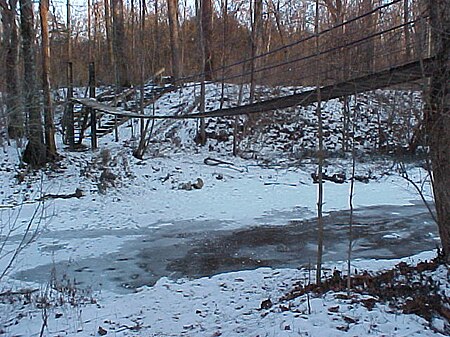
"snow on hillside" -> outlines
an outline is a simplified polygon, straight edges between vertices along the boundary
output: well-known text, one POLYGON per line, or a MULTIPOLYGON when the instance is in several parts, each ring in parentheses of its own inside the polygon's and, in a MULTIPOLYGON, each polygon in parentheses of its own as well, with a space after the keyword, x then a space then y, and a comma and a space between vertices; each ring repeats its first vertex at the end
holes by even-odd
MULTIPOLYGON (((27 226, 39 236, 24 247, 12 268, 0 283, 0 336, 39 336, 42 328, 43 336, 235 336, 437 336, 449 331, 448 322, 437 316, 430 322, 414 314, 406 315, 381 300, 370 310, 362 304, 371 296, 355 293, 353 301, 335 292, 280 301, 299 281, 311 282, 311 272, 304 268, 239 268, 234 271, 198 278, 180 277, 163 268, 153 272, 161 278, 153 285, 140 279, 150 272, 130 258, 109 259, 124 251, 137 249, 159 231, 164 248, 176 255, 176 243, 171 250, 171 240, 194 245, 197 238, 217 232, 276 226, 283 227, 292 222, 313 220, 316 207, 316 187, 310 176, 316 170, 315 159, 309 155, 315 152, 315 125, 314 108, 296 108, 288 111, 266 114, 248 129, 240 131, 242 158, 232 156, 232 119, 207 119, 208 144, 201 148, 194 141, 198 121, 156 121, 154 127, 154 137, 144 158, 140 160, 132 156, 133 147, 137 145, 138 123, 129 121, 119 128, 119 143, 112 133, 100 138, 98 151, 70 152, 59 142, 61 161, 38 172, 25 172, 18 161, 21 148, 4 143, 0 156, 0 202, 2 247, 0 253, 0 271, 5 269, 27 226), (200 177, 203 187, 190 189, 200 177), (274 305, 266 308, 261 304, 269 298, 274 305), (21 294, 24 289, 33 289, 32 294, 21 294), (82 197, 75 197, 76 188, 81 191, 82 197), (70 198, 52 198, 72 194, 70 198)), ((406 168, 409 177, 421 186, 427 199, 431 200, 426 171, 416 161, 402 165, 380 155, 368 160, 374 148, 386 148, 387 153, 397 145, 404 146, 418 116, 414 111, 421 103, 416 93, 379 92, 350 100, 350 105, 358 111, 359 120, 355 137, 360 154, 365 153, 357 164, 357 175, 367 178, 365 182, 356 182, 354 205, 363 213, 375 206, 391 205, 401 207, 420 205, 421 200, 414 187, 397 172, 406 168), (400 127, 407 119, 411 126, 407 131, 400 127), (392 112, 401 108, 405 113, 402 118, 392 112), (381 130, 387 138, 379 138, 381 130), (409 100, 399 99, 406 94, 409 100)), ((347 210, 351 161, 338 155, 341 148, 342 101, 334 100, 325 105, 327 160, 327 174, 345 173, 347 180, 344 184, 325 183, 325 214, 347 210)), ((145 113, 170 114, 196 111, 192 104, 199 89, 194 86, 167 94, 145 113)), ((365 259, 352 261, 353 268, 374 271, 394 267, 401 259, 365 259)), ((435 233, 427 233, 432 243, 425 253, 402 259, 413 265, 436 256, 432 250, 438 241, 435 233)), ((207 110, 219 107, 220 85, 208 86, 207 110)), ((449 275, 445 266, 428 275, 439 280, 441 289, 448 289, 449 275)), ((405 234, 397 227, 388 231, 380 245, 390 245, 405 234)), ((226 86, 227 97, 225 106, 236 105, 237 86, 226 86)), ((297 88, 262 89, 260 94, 269 96, 279 90, 291 93, 297 88)), ((341 270, 345 269, 345 262, 327 261, 328 275, 336 265, 341 270)), ((166 262, 164 256, 150 256, 146 258, 166 262)))

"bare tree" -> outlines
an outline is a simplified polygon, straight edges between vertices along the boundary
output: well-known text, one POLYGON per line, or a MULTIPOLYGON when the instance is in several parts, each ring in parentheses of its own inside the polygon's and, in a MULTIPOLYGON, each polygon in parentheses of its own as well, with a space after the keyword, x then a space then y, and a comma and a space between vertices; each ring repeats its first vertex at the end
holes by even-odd
POLYGON ((19 68, 19 35, 16 17, 17 0, 9 0, 8 4, 6 0, 0 0, 1 15, 3 26, 4 44, 6 51, 5 65, 6 95, 6 103, 8 119, 8 133, 9 137, 15 139, 23 137, 24 133, 24 121, 20 97, 19 68))
POLYGON ((47 160, 46 149, 43 139, 42 120, 39 98, 37 93, 36 78, 35 45, 34 41, 36 36, 34 28, 34 17, 32 0, 20 0, 22 47, 24 67, 24 76, 26 80, 24 83, 24 93, 25 109, 28 113, 28 118, 29 140, 23 155, 23 161, 29 164, 33 167, 39 167, 45 164, 47 160))
POLYGON ((160 1, 156 0, 154 2, 154 24, 153 45, 152 72, 154 73, 159 70, 158 67, 160 67, 161 63, 161 51, 159 47, 161 44, 160 24, 159 19, 160 8, 159 7, 159 2, 160 1))
MULTIPOLYGON (((352 155, 352 169, 350 186, 349 193, 349 212, 350 210, 349 219, 349 230, 347 258, 347 288, 349 292, 352 286, 351 277, 351 266, 353 245, 354 241, 353 240, 354 211, 354 205, 353 201, 354 197, 355 173, 356 167, 356 158, 355 139, 356 138, 352 137, 351 149, 352 155)), ((355 95, 355 107, 353 110, 353 115, 351 119, 353 136, 356 132, 357 121, 357 104, 356 106, 357 95, 355 95)), ((344 109, 350 110, 348 100, 346 100, 344 109)))
POLYGON ((444 255, 447 262, 450 262, 450 80, 450 2, 447 0, 428 1, 433 35, 433 44, 435 56, 435 60, 431 79, 429 99, 426 108, 425 115, 426 130, 431 153, 431 160, 433 175, 433 189, 435 201, 439 232, 444 255))
POLYGON ((204 68, 204 77, 206 81, 211 81, 213 77, 213 55, 212 51, 213 31, 213 13, 212 4, 211 0, 201 0, 201 26, 203 45, 203 50, 204 58, 203 62, 204 68))
MULTIPOLYGON (((146 0, 141 0, 140 5, 141 5, 140 10, 140 18, 141 22, 140 27, 140 38, 141 46, 139 56, 141 60, 140 65, 140 86, 141 84, 140 93, 140 103, 139 101, 140 108, 140 112, 144 115, 144 101, 145 87, 144 89, 145 81, 145 55, 144 51, 146 50, 147 45, 145 39, 145 30, 146 24, 145 26, 146 0)), ((142 118, 140 121, 140 132, 141 138, 144 134, 145 128, 145 123, 142 118)))
POLYGON ((110 0, 104 0, 104 16, 106 35, 107 45, 107 49, 108 61, 110 66, 113 66, 115 62, 114 60, 113 43, 112 25, 111 14, 111 7, 110 0))
POLYGON ((405 48, 408 61, 411 55, 411 50, 412 46, 411 45, 411 38, 410 27, 406 24, 409 22, 410 14, 410 8, 409 1, 411 0, 404 0, 403 13, 404 18, 403 18, 405 26, 404 27, 404 32, 405 48))
POLYGON ((66 0, 66 17, 67 25, 66 30, 67 38, 66 42, 67 52, 67 67, 66 71, 67 87, 67 104, 65 113, 66 125, 66 131, 65 140, 69 145, 70 148, 74 148, 75 144, 74 118, 73 109, 73 103, 71 100, 73 97, 73 74, 72 51, 72 44, 71 37, 72 33, 71 14, 71 9, 70 0, 66 0))
MULTIPOLYGON (((170 41, 172 61, 172 75, 177 82, 181 77, 181 60, 179 34, 178 6, 178 0, 167 0, 170 37, 170 41)), ((158 48, 158 46, 155 47, 158 48)))
MULTIPOLYGON (((372 73, 374 71, 375 53, 375 39, 370 39, 359 48, 359 52, 363 57, 361 64, 364 68, 362 72, 372 73)), ((374 14, 368 16, 362 20, 363 25, 362 30, 365 35, 370 35, 375 33, 376 29, 377 19, 374 14)), ((374 0, 361 0, 360 9, 360 15, 367 13, 373 10, 374 6, 374 0)))
POLYGON ((125 48, 126 43, 125 34, 124 13, 124 9, 123 0, 111 0, 112 6, 113 28, 113 49, 115 62, 116 74, 116 82, 119 87, 130 87, 130 82, 128 70, 128 62, 126 57, 125 48))
POLYGON ((221 60, 221 65, 222 69, 221 76, 221 91, 220 108, 222 109, 223 107, 224 101, 225 79, 224 81, 225 76, 225 72, 226 52, 227 48, 226 46, 227 42, 228 26, 228 0, 221 0, 222 18, 222 37, 221 60))
POLYGON ((344 19, 344 9, 345 7, 342 0, 323 0, 325 5, 327 8, 330 14, 332 19, 332 23, 335 25, 342 23, 344 19))
POLYGON ((45 137, 45 141, 47 152, 47 159, 56 159, 55 130, 51 96, 50 75, 50 50, 49 37, 48 22, 49 0, 40 0, 39 8, 41 27, 42 49, 42 77, 44 100, 45 137))
MULTIPOLYGON (((203 66, 204 71, 201 77, 200 94, 200 99, 199 110, 201 113, 205 113, 206 99, 206 90, 205 83, 207 58, 206 54, 205 41, 205 36, 204 32, 205 24, 207 25, 206 20, 203 16, 207 14, 208 10, 204 10, 202 6, 209 6, 205 3, 211 0, 196 0, 197 18, 197 22, 199 38, 199 46, 201 53, 201 63, 203 66)), ((196 136, 196 142, 202 146, 206 144, 206 126, 205 119, 201 117, 199 125, 199 129, 196 136)))
MULTIPOLYGON (((323 122, 321 104, 320 74, 318 73, 316 77, 317 102, 316 113, 318 121, 318 190, 317 213, 318 237, 317 263, 316 276, 316 283, 321 284, 322 269, 324 225, 323 224, 323 172, 324 157, 323 140, 323 122)), ((316 53, 319 54, 319 0, 316 0, 315 27, 316 41, 316 53)), ((317 60, 317 67, 319 66, 317 60)))
POLYGON ((255 80, 255 72, 257 64, 257 60, 256 57, 259 52, 260 44, 262 29, 262 16, 263 4, 261 0, 254 0, 253 5, 254 6, 253 11, 252 29, 251 36, 251 62, 250 67, 251 65, 250 78, 250 103, 253 103, 254 99, 255 89, 256 85, 255 80))
MULTIPOLYGON (((277 1, 277 5, 272 1, 274 0, 268 0, 268 3, 271 8, 272 13, 275 19, 276 26, 278 31, 281 43, 283 46, 286 45, 286 41, 284 29, 282 26, 280 15, 280 0, 277 1)), ((288 58, 289 54, 285 56, 288 58)))
POLYGON ((66 4, 66 8, 67 34, 67 56, 68 62, 72 62, 72 25, 71 18, 72 20, 71 13, 71 7, 70 0, 67 0, 66 4))

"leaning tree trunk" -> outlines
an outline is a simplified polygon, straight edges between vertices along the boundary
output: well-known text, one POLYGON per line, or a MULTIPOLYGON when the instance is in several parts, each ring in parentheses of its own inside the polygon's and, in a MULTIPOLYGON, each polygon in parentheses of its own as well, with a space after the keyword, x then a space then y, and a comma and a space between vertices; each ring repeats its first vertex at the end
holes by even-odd
POLYGON ((19 73, 18 69, 19 65, 19 39, 15 11, 17 4, 17 0, 9 0, 9 4, 4 0, 0 0, 1 15, 4 28, 4 40, 6 52, 5 63, 6 95, 6 105, 8 120, 8 134, 10 138, 15 139, 23 137, 24 133, 24 123, 23 112, 21 106, 19 80, 19 73))
POLYGON ((48 160, 55 159, 56 157, 55 128, 51 97, 50 74, 50 50, 49 37, 48 22, 49 0, 41 0, 40 2, 39 9, 41 25, 42 51, 42 76, 44 100, 45 140, 48 160))
POLYGON ((447 262, 450 262, 450 80, 450 0, 434 0, 429 2, 430 18, 433 34, 433 39, 435 59, 431 81, 430 94, 425 119, 427 136, 429 140, 433 177, 433 189, 435 201, 439 232, 444 255, 447 262))
POLYGON ((25 110, 28 114, 28 128, 29 140, 23 155, 23 161, 34 167, 39 167, 44 165, 47 161, 46 150, 43 140, 42 125, 42 119, 39 101, 36 86, 36 77, 35 48, 34 42, 35 36, 33 7, 32 0, 20 0, 21 26, 23 59, 24 65, 24 96, 25 110))
MULTIPOLYGON (((176 83, 181 77, 181 73, 180 42, 179 35, 178 4, 178 0, 167 0, 168 12, 169 26, 170 38, 170 42, 172 62, 172 74, 176 83)), ((156 46, 156 48, 160 48, 160 46, 156 46)))

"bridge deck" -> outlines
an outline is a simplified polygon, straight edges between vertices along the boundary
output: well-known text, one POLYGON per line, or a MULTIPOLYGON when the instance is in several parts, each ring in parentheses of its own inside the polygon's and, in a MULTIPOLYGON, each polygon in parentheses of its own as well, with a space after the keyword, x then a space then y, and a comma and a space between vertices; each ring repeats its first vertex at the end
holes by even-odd
MULTIPOLYGON (((322 101, 325 101, 345 96, 389 87, 405 83, 417 81, 430 76, 432 58, 417 61, 376 73, 371 74, 332 85, 322 87, 320 91, 322 101)), ((279 109, 283 109, 295 106, 307 106, 318 101, 317 89, 312 89, 303 92, 258 102, 252 104, 235 107, 222 110, 214 110, 205 114, 209 116, 229 116, 245 114, 259 113, 279 109)))
MULTIPOLYGON (((131 118, 158 119, 188 119, 210 117, 220 117, 259 113, 296 106, 308 106, 318 101, 318 93, 316 89, 312 89, 300 93, 279 97, 241 106, 223 109, 219 109, 203 113, 198 113, 186 115, 168 116, 159 115, 157 116, 140 114, 135 112, 124 110, 120 108, 113 108, 100 103, 92 99, 73 99, 73 101, 108 114, 124 116, 131 118)), ((320 88, 320 100, 325 101, 345 96, 389 87, 405 83, 417 81, 430 76, 433 59, 429 58, 423 60, 413 62, 386 70, 320 88)))

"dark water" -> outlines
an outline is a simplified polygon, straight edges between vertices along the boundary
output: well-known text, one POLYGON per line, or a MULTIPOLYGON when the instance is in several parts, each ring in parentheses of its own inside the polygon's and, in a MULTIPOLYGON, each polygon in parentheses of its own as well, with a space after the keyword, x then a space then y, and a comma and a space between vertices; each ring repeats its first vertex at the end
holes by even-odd
MULTIPOLYGON (((256 226, 239 230, 224 230, 227 226, 228 222, 206 221, 181 221, 159 228, 128 231, 124 230, 116 233, 101 231, 90 233, 93 239, 106 235, 116 235, 124 237, 128 235, 141 235, 138 239, 134 238, 125 242, 118 252, 91 258, 40 266, 14 275, 18 279, 42 282, 48 282, 51 269, 56 270, 57 277, 64 276, 76 280, 78 287, 90 287, 95 290, 106 289, 123 293, 144 285, 153 285, 160 277, 167 276, 173 278, 210 276, 218 273, 256 268, 261 266, 280 267, 302 267, 314 262, 316 258, 317 227, 315 219, 301 221, 288 221, 284 226, 256 226)), ((437 228, 424 206, 420 205, 410 206, 381 206, 362 208, 355 211, 354 216, 353 237, 354 243, 353 258, 400 258, 435 248, 437 244, 437 228)), ((345 260, 347 255, 348 241, 348 212, 332 212, 324 218, 324 262, 345 260)), ((78 235, 83 236, 81 232, 70 231, 56 233, 61 239, 78 235)))

